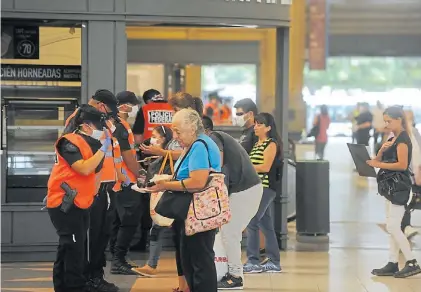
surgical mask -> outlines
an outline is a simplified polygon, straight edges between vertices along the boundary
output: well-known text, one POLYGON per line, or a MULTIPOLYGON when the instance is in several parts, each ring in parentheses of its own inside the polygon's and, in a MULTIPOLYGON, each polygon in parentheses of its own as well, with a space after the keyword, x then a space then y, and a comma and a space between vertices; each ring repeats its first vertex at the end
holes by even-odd
POLYGON ((128 113, 128 116, 133 118, 136 117, 137 113, 139 109, 140 108, 136 105, 132 107, 132 111, 128 113))
POLYGON ((99 140, 103 137, 104 133, 104 131, 94 129, 92 135, 90 136, 94 139, 99 140))
POLYGON ((234 121, 233 119, 233 124, 236 126, 242 127, 244 126, 246 122, 245 115, 241 115, 243 116, 235 116, 234 121))
POLYGON ((157 145, 158 143, 158 139, 156 138, 151 138, 150 140, 150 144, 153 145, 157 145))

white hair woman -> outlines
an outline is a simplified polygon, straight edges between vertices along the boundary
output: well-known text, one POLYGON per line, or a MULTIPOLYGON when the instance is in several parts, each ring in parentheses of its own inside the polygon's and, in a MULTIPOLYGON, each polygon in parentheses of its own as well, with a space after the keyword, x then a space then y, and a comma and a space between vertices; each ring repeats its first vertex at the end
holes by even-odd
MULTIPOLYGON (((215 142, 204 133, 204 129, 201 118, 197 111, 190 109, 182 109, 175 114, 173 118, 173 136, 184 149, 182 154, 175 166, 176 171, 175 176, 175 180, 158 183, 149 189, 152 193, 166 190, 179 191, 192 191, 204 188, 208 180, 209 175, 211 171, 221 172, 221 159, 219 149, 215 142)), ((217 278, 214 260, 215 255, 213 249, 216 231, 214 230, 198 233, 191 236, 186 236, 183 229, 180 240, 181 262, 184 274, 191 292, 217 292, 217 278)))

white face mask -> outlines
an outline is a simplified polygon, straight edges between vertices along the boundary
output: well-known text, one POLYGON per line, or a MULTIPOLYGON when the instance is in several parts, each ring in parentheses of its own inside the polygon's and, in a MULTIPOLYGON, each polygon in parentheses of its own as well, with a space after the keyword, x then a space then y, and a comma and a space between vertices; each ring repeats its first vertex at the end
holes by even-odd
POLYGON ((92 135, 90 136, 94 139, 99 140, 103 137, 104 133, 104 131, 94 129, 92 135))
POLYGON ((128 113, 129 117, 133 117, 132 118, 136 117, 137 113, 139 109, 140 108, 136 105, 134 106, 132 106, 132 108, 131 112, 128 113))
POLYGON ((150 140, 150 144, 153 145, 158 145, 158 141, 157 138, 152 137, 150 140))
POLYGON ((236 126, 242 127, 244 126, 246 122, 245 115, 241 115, 243 116, 235 116, 234 121, 233 119, 233 124, 236 126))

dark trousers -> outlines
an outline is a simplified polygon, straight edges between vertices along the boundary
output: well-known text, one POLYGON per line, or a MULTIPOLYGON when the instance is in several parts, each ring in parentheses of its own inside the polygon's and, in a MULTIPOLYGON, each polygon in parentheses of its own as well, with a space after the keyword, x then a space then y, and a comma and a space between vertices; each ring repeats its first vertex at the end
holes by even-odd
POLYGON ((141 200, 142 194, 135 191, 128 187, 123 187, 123 189, 115 194, 116 210, 117 216, 113 224, 111 240, 110 241, 110 249, 113 254, 113 259, 122 262, 124 262, 130 247, 131 242, 135 234, 142 215, 141 200))
POLYGON ((115 217, 115 194, 111 191, 113 184, 107 183, 102 183, 100 186, 99 191, 90 210, 89 244, 89 262, 86 271, 86 275, 88 279, 100 277, 103 277, 104 273, 104 268, 106 265, 106 256, 105 251, 110 239, 112 225, 115 217))
POLYGON ((59 208, 49 208, 48 213, 59 237, 59 241, 56 259, 53 268, 53 277, 54 291, 59 292, 80 292, 85 290, 86 280, 84 273, 84 269, 86 264, 86 241, 89 224, 89 210, 85 209, 80 209, 74 206, 66 213, 62 212, 59 208))
POLYGON ((173 239, 175 246, 175 253, 177 270, 178 276, 183 276, 184 274, 181 257, 181 239, 184 233, 184 221, 177 221, 177 220, 173 222, 172 228, 174 232, 173 239))
POLYGON ((361 144, 366 146, 370 146, 369 145, 370 136, 366 134, 357 132, 356 134, 356 138, 357 144, 361 144))
POLYGON ((182 235, 181 240, 181 258, 183 271, 191 292, 217 292, 217 278, 216 269, 214 261, 215 254, 213 248, 216 234, 216 230, 213 230, 205 232, 199 233, 191 236, 182 235))

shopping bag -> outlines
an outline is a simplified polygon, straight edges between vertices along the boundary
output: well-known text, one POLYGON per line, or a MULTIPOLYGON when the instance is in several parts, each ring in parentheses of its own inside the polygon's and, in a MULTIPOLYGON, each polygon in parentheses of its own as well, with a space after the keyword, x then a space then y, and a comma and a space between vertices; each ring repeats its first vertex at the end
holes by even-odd
POLYGON ((214 260, 217 273, 217 281, 220 281, 224 275, 225 276, 228 272, 228 260, 225 249, 223 244, 222 237, 220 232, 218 232, 215 237, 214 250, 215 256, 214 260))
MULTIPOLYGON (((151 193, 150 204, 150 214, 152 219, 157 225, 165 227, 171 226, 174 221, 174 219, 169 218, 162 216, 155 211, 155 209, 163 194, 163 192, 159 192, 155 193, 151 193)), ((162 176, 164 172, 164 171, 168 161, 169 163, 169 171, 172 175, 174 172, 174 165, 173 160, 171 155, 168 151, 163 159, 161 166, 157 174, 157 176, 162 176)))
POLYGON ((162 216, 157 213, 156 214, 155 208, 160 199, 161 199, 163 192, 158 192, 156 193, 151 193, 150 204, 150 214, 153 221, 156 224, 163 227, 168 227, 172 225, 174 221, 174 219, 169 218, 162 216))

